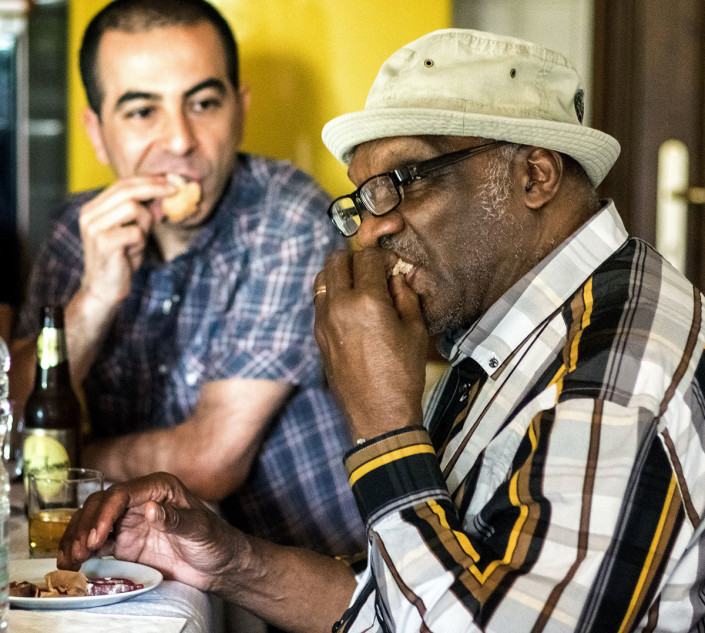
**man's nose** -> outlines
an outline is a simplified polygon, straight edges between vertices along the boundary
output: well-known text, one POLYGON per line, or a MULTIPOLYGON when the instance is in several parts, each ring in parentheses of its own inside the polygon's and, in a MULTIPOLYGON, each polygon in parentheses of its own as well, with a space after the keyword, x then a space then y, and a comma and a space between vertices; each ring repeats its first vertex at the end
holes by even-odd
POLYGON ((196 138, 193 127, 193 124, 185 112, 179 110, 174 112, 166 118, 163 128, 162 141, 166 148, 173 153, 179 155, 183 155, 188 153, 196 146, 196 138))
POLYGON ((365 211, 361 216, 361 223, 357 235, 360 246, 365 247, 373 247, 378 245, 378 239, 385 235, 392 235, 400 232, 404 226, 404 220, 402 215, 396 209, 382 216, 375 216, 365 211))

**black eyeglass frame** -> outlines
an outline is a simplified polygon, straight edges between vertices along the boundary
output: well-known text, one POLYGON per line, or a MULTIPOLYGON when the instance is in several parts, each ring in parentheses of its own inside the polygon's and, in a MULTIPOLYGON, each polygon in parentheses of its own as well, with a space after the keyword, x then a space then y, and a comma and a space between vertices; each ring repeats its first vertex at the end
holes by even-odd
POLYGON ((387 172, 374 175, 367 179, 353 192, 339 197, 332 201, 328 208, 327 214, 340 233, 346 237, 351 237, 357 233, 361 220, 362 211, 366 211, 377 217, 383 216, 397 208, 403 199, 403 187, 419 180, 438 170, 445 168, 494 148, 510 144, 508 141, 493 141, 482 145, 463 149, 437 156, 419 163, 406 166, 387 172), (386 210, 379 212, 367 205, 360 194, 361 190, 371 181, 383 177, 388 177, 394 186, 397 196, 397 202, 386 210), (339 202, 348 198, 353 204, 360 221, 352 232, 343 230, 334 217, 335 213, 334 209, 339 202))

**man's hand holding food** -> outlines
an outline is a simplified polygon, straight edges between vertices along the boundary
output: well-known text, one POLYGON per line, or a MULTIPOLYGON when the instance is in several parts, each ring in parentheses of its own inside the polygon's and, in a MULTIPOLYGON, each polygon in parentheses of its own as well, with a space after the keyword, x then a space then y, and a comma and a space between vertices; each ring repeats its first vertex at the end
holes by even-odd
POLYGON ((153 200, 175 194, 178 188, 163 176, 145 176, 122 178, 100 193, 82 207, 79 221, 84 250, 84 271, 82 288, 109 305, 115 305, 124 299, 129 293, 132 274, 141 266, 146 241, 153 224, 157 219, 147 203, 153 200))
POLYGON ((316 314, 315 332, 329 383, 348 420, 354 440, 367 439, 399 428, 422 423, 422 396, 424 388, 428 335, 422 316, 419 297, 406 283, 397 263, 399 258, 389 250, 368 248, 358 251, 341 251, 330 256, 314 283, 316 314))

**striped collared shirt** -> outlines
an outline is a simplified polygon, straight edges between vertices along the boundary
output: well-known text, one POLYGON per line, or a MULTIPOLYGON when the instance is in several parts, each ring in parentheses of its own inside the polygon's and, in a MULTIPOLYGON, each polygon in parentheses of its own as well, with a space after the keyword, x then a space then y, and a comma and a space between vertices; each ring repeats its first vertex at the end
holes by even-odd
POLYGON ((705 493, 705 362, 702 358, 705 336, 700 293, 643 241, 628 238, 611 202, 510 290, 470 329, 440 343, 452 365, 427 400, 424 428, 405 429, 372 440, 346 455, 349 478, 368 528, 369 560, 348 613, 338 625, 340 631, 512 632, 704 631, 705 542, 701 536, 705 493), (460 411, 443 416, 455 391, 460 391, 460 411))

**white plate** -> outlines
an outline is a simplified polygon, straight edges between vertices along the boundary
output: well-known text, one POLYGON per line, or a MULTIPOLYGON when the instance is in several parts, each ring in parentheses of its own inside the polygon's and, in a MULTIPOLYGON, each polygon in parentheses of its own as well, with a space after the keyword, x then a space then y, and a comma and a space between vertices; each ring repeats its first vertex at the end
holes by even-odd
MULTIPOLYGON (((163 578, 161 573, 150 567, 140 564, 112 559, 90 559, 83 564, 81 571, 89 577, 120 577, 129 579, 136 583, 145 585, 142 589, 117 594, 98 596, 40 598, 28 597, 9 597, 11 606, 29 609, 81 609, 102 606, 126 600, 151 590, 160 584, 163 578)), ((52 558, 45 559, 11 560, 9 567, 9 580, 18 582, 24 580, 38 584, 44 584, 44 574, 56 569, 56 560, 52 558)))

